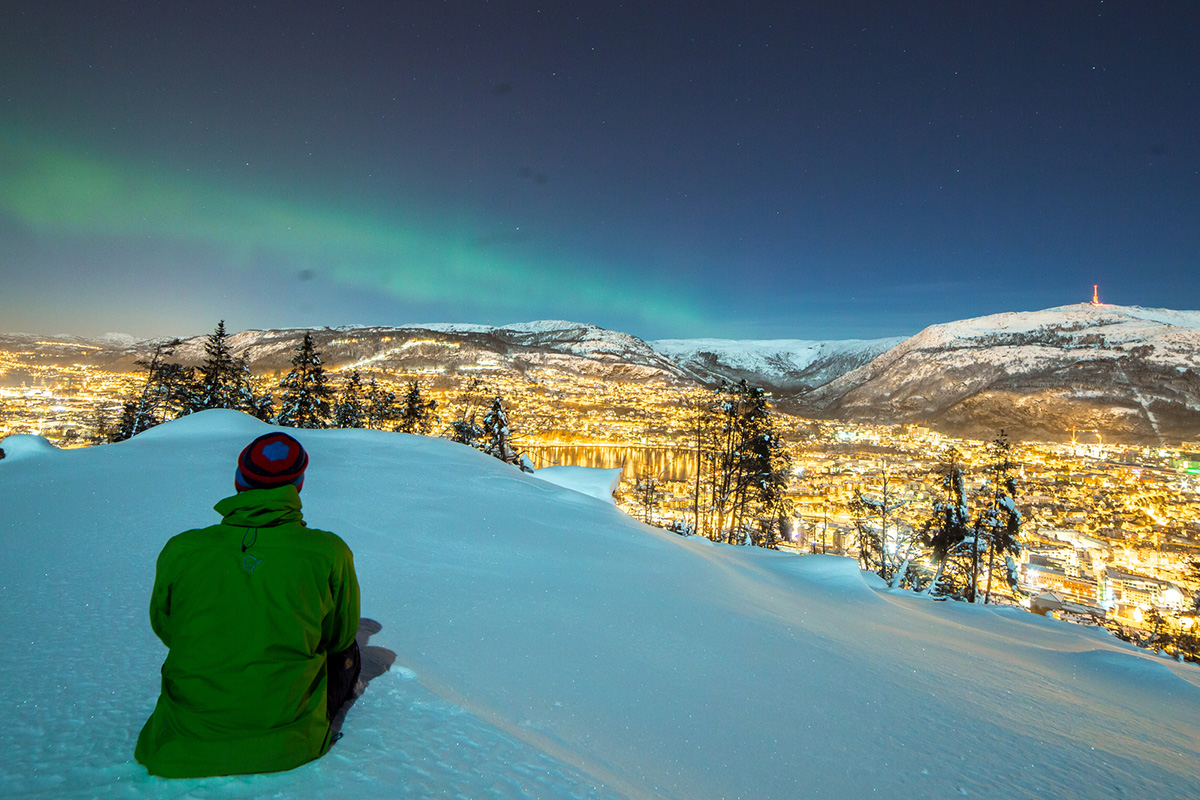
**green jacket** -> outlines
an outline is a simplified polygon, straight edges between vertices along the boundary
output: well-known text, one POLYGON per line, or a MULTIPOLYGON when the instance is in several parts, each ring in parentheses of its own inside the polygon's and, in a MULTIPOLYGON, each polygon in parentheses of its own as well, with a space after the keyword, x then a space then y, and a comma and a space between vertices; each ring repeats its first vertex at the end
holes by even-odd
POLYGON ((330 746, 326 704, 326 657, 353 644, 359 620, 360 596, 351 551, 336 534, 305 527, 297 488, 289 486, 246 491, 220 501, 214 508, 224 519, 220 524, 171 537, 158 558, 150 609, 151 628, 170 650, 162 668, 161 695, 139 736, 134 755, 154 775, 177 778, 288 770, 323 755, 330 746))

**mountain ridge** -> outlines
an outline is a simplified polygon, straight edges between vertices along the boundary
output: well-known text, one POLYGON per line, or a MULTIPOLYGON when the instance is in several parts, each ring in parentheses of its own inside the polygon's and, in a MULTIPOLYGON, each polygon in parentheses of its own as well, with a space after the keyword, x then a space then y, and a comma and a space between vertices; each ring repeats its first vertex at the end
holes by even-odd
POLYGON ((1155 443, 1197 437, 1200 423, 1200 312, 1107 305, 1076 304, 1033 312, 1009 312, 930 326, 868 363, 788 401, 788 409, 803 415, 859 421, 923 424, 953 434, 984 438, 1003 428, 1023 439, 1063 440, 1079 430, 1097 431, 1108 440, 1155 443))
MULTIPOLYGON (((502 374, 536 381, 568 374, 601 381, 664 383, 688 388, 744 379, 772 391, 780 408, 797 416, 883 424, 922 424, 952 435, 991 439, 1001 427, 1015 438, 1061 442, 1084 430, 1106 441, 1157 444, 1200 438, 1200 312, 1085 303, 1029 312, 1007 312, 930 325, 912 337, 862 340, 813 340, 643 339, 586 323, 546 320, 500 326, 454 323, 249 330, 230 334, 231 346, 259 374, 284 373, 304 333, 311 333, 328 367, 477 377, 502 374)), ((130 370, 166 338, 133 343, 111 334, 98 338, 0 334, 0 348, 19 348, 58 363, 86 362, 114 370, 130 370)), ((174 358, 195 366, 203 361, 205 336, 194 336, 179 343, 174 358)))

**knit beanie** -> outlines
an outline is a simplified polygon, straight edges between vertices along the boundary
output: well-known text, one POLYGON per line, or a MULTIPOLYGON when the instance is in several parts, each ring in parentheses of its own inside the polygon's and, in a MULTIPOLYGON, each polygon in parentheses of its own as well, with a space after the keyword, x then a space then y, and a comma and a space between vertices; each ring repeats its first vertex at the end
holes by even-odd
POLYGON ((309 461, 307 453, 298 441, 285 433, 273 432, 257 438, 244 448, 239 457, 235 477, 235 486, 238 492, 254 489, 274 488, 291 484, 296 485, 298 490, 302 488, 305 470, 309 461))

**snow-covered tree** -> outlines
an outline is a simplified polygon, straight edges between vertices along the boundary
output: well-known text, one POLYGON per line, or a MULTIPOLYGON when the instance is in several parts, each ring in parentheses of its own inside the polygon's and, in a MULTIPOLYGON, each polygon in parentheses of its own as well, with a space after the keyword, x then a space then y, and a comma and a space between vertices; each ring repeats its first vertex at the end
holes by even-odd
POLYGON ((334 407, 334 425, 338 428, 362 428, 367 427, 368 419, 365 390, 359 373, 356 369, 345 382, 340 395, 334 407))
POLYGON ((310 332, 306 332, 291 361, 292 369, 279 385, 283 390, 277 424, 298 428, 323 428, 328 426, 332 411, 331 402, 332 390, 310 332))
POLYGON ((198 371, 198 377, 191 387, 182 414, 214 408, 236 409, 252 414, 263 420, 270 418, 272 401, 269 395, 257 396, 252 386, 249 365, 245 358, 233 354, 223 319, 207 338, 205 348, 205 359, 198 371))
POLYGON ((698 469, 694 504, 698 531, 718 541, 774 547, 783 535, 792 511, 785 492, 790 470, 789 458, 775 427, 767 393, 760 388, 750 386, 743 380, 736 384, 723 384, 698 409, 696 436, 698 469))
POLYGON ((938 567, 927 592, 976 603, 980 596, 980 579, 986 570, 986 583, 982 593, 985 603, 991 601, 993 573, 998 569, 997 559, 1003 559, 1003 579, 1011 591, 1016 592, 1018 579, 1016 561, 1021 549, 1020 537, 1022 517, 1016 505, 1016 464, 1013 459, 1013 449, 1003 431, 989 447, 987 479, 976 497, 976 509, 973 518, 968 505, 967 491, 959 454, 956 450, 949 451, 939 466, 944 495, 934 506, 933 514, 924 531, 924 541, 938 567))
POLYGON ((205 345, 205 359, 199 370, 198 381, 188 405, 190 412, 218 408, 241 408, 244 404, 241 389, 242 374, 243 370, 238 358, 233 355, 223 320, 220 320, 216 329, 207 337, 205 345))
POLYGON ((511 442, 512 437, 509 420, 501 397, 497 396, 493 399, 490 409, 483 419, 482 432, 477 445, 482 451, 500 460, 514 465, 527 472, 532 471, 528 466, 528 462, 520 457, 513 448, 511 442))
POLYGON ((366 427, 378 430, 386 429, 396 417, 396 400, 394 392, 380 387, 373 377, 366 388, 365 410, 366 414, 366 427))
POLYGON ((193 369, 167 360, 179 343, 178 339, 157 345, 151 358, 135 362, 147 371, 146 380, 138 397, 124 403, 115 427, 107 432, 107 439, 111 441, 124 441, 151 427, 189 412, 197 391, 193 369))
POLYGON ((463 419, 454 421, 450 423, 451 434, 450 439, 455 442, 477 448, 482 449, 480 441, 484 434, 483 428, 473 421, 463 419))
POLYGON ((989 447, 990 462, 988 467, 990 501, 981 513, 976 525, 977 536, 983 536, 988 551, 987 580, 984 603, 991 602, 992 581, 997 555, 1005 560, 1005 581, 1012 591, 1017 591, 1017 576, 1015 559, 1021 552, 1020 533, 1022 516, 1016 505, 1016 475, 1017 465, 1013 459, 1013 447, 1003 429, 989 447))
POLYGON ((452 441, 481 449, 479 441, 483 435, 483 429, 477 420, 477 415, 486 405, 486 391, 482 380, 477 377, 472 379, 459 394, 457 405, 457 418, 449 423, 448 437, 452 441))
POLYGON ((437 402, 424 396, 419 381, 412 379, 400 405, 399 422, 395 428, 397 432, 426 435, 431 432, 438 419, 435 413, 437 402))
POLYGON ((926 588, 927 594, 958 595, 965 585, 955 588, 953 576, 943 585, 946 568, 969 538, 974 546, 961 454, 957 449, 952 447, 941 458, 938 467, 942 496, 934 503, 932 516, 926 524, 923 534, 923 542, 929 549, 936 567, 934 575, 926 588))
POLYGON ((849 504, 858 534, 860 561, 863 567, 874 572, 894 586, 899 586, 909 575, 909 567, 920 551, 920 536, 902 521, 895 512, 909 503, 898 497, 892 475, 884 468, 876 493, 868 494, 856 487, 854 500, 849 504))

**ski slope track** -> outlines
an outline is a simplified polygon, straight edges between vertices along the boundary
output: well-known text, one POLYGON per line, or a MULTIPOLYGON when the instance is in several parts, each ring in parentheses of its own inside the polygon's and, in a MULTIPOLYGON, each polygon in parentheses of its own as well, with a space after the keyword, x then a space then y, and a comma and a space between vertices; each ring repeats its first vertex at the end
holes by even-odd
POLYGON ((337 531, 354 550, 366 617, 380 624, 368 644, 395 653, 395 661, 348 710, 341 739, 326 757, 286 773, 174 781, 151 777, 131 758, 137 733, 155 704, 164 649, 150 630, 147 613, 156 556, 170 535, 216 521, 213 503, 231 493, 236 453, 269 426, 236 412, 208 411, 160 426, 123 443, 62 452, 31 436, 3 440, 0 588, 0 700, 7 716, 0 730, 0 796, 61 798, 347 797, 362 798, 930 798, 1180 798, 1200 796, 1200 669, 1137 650, 1100 632, 1011 609, 938 602, 886 589, 851 560, 712 545, 640 525, 604 501, 531 476, 465 447, 437 439, 370 431, 296 431, 312 457, 302 496, 309 524, 337 531))

